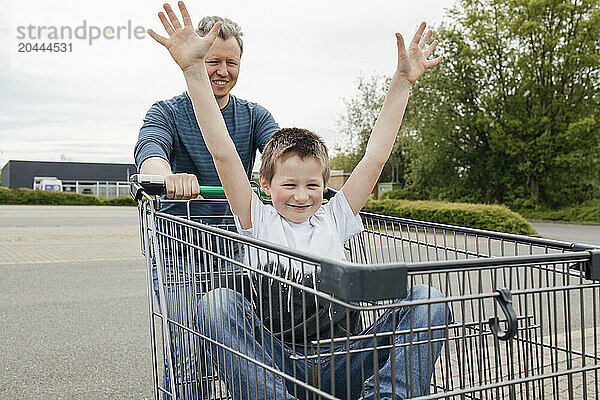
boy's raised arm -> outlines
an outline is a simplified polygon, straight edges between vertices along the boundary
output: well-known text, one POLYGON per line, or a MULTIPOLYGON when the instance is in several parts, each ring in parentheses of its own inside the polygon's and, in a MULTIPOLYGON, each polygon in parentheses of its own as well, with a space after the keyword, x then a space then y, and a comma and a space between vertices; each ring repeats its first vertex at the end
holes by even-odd
POLYGON ((217 172, 219 176, 232 211, 238 218, 243 229, 251 228, 250 209, 252 191, 245 171, 234 144, 228 132, 212 90, 206 69, 204 58, 217 37, 221 25, 219 21, 205 37, 200 37, 194 30, 191 19, 183 2, 181 0, 178 4, 182 15, 184 26, 182 27, 176 15, 168 4, 163 5, 169 19, 161 11, 158 15, 169 37, 165 38, 152 30, 148 30, 149 35, 168 49, 172 57, 182 70, 188 87, 188 93, 191 98, 196 118, 206 144, 213 158, 217 172))
POLYGON ((437 45, 437 40, 425 49, 426 44, 432 36, 432 30, 423 35, 426 26, 424 22, 418 28, 407 52, 402 36, 396 32, 398 52, 398 64, 387 94, 381 111, 376 121, 367 145, 365 154, 352 173, 342 190, 355 216, 364 205, 378 180, 382 170, 390 155, 401 123, 408 100, 410 88, 422 74, 428 68, 438 64, 442 60, 441 56, 432 60, 427 59, 437 45))

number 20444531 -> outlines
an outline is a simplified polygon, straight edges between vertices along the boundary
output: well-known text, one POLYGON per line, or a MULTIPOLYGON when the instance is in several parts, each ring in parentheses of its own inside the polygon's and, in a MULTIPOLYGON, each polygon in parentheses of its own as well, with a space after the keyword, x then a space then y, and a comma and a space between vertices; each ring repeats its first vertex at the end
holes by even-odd
POLYGON ((27 52, 25 53, 36 52, 72 52, 72 43, 66 43, 62 42, 56 43, 33 43, 23 42, 18 44, 18 52, 20 53, 27 52))

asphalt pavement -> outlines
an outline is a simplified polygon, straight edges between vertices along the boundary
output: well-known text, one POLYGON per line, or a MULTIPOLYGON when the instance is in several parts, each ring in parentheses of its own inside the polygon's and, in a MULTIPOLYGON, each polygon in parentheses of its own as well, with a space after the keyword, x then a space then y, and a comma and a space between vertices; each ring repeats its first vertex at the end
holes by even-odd
POLYGON ((532 222, 532 224, 539 234, 546 238, 553 239, 575 243, 587 244, 600 246, 600 225, 596 224, 578 224, 568 223, 546 222, 532 222))
POLYGON ((148 322, 145 265, 139 250, 136 208, 130 207, 90 207, 2 206, 0 210, 0 275, 0 391, 0 399, 152 399, 152 366, 148 322))

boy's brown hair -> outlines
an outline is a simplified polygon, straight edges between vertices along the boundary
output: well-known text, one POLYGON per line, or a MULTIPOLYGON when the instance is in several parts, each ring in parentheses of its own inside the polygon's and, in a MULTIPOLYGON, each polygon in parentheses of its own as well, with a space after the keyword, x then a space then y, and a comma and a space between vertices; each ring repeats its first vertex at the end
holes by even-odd
POLYGON ((262 152, 261 158, 262 162, 259 173, 266 181, 270 183, 275 173, 275 166, 278 161, 282 161, 291 156, 296 155, 301 158, 310 157, 315 157, 321 164, 323 168, 323 177, 324 185, 327 184, 330 174, 330 169, 328 151, 324 142, 319 136, 308 130, 300 128, 282 128, 274 133, 262 152))

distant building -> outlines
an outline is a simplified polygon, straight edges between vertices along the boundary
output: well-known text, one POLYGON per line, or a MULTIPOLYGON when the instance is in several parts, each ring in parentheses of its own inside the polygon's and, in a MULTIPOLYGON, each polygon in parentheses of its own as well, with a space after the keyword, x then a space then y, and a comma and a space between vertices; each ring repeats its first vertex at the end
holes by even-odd
POLYGON ((36 178, 47 177, 54 177, 62 181, 65 191, 99 195, 107 197, 113 197, 119 195, 128 195, 128 180, 129 176, 136 173, 136 168, 134 164, 99 163, 32 161, 11 160, 2 168, 2 186, 10 188, 26 188, 33 189, 36 178))

